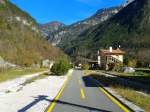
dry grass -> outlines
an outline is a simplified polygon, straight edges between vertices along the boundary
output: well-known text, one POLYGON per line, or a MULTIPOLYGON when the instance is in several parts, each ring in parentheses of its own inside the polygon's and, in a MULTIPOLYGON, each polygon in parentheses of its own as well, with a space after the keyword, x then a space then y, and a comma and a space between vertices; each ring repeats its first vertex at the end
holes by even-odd
POLYGON ((118 72, 112 71, 114 72, 110 71, 106 73, 109 73, 114 74, 120 76, 150 76, 150 73, 139 72, 129 73, 118 72))
POLYGON ((105 72, 102 70, 94 70, 96 71, 90 70, 84 70, 84 74, 86 75, 95 74, 99 74, 99 72, 105 72))
POLYGON ((0 82, 2 82, 13 79, 19 77, 30 74, 43 71, 47 70, 43 68, 42 68, 40 69, 11 69, 1 72, 0 73, 0 82))
POLYGON ((117 87, 112 87, 115 91, 126 99, 130 101, 135 103, 137 105, 141 107, 146 111, 144 112, 150 112, 150 97, 148 96, 140 95, 142 94, 138 93, 135 91, 129 88, 117 87))
POLYGON ((92 74, 97 72, 90 70, 89 70, 84 70, 84 74, 87 75, 92 74))

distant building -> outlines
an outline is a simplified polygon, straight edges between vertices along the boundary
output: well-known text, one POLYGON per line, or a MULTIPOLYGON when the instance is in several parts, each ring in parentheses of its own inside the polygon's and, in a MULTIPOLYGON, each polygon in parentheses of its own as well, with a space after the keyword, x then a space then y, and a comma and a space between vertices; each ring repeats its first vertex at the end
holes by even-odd
POLYGON ((54 63, 54 61, 50 61, 49 59, 46 59, 42 61, 42 67, 50 68, 51 69, 54 63))
POLYGON ((98 62, 99 66, 100 66, 105 69, 108 70, 110 66, 110 65, 114 64, 112 65, 118 64, 122 64, 123 63, 123 59, 125 52, 121 50, 118 48, 114 50, 111 46, 109 49, 102 49, 99 51, 98 52, 98 62))

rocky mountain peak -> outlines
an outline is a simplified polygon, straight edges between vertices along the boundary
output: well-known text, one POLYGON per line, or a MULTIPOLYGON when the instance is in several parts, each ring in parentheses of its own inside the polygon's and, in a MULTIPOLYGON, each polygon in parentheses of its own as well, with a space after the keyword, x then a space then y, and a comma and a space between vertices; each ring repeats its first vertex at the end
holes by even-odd
POLYGON ((51 26, 56 27, 65 26, 65 24, 57 21, 53 21, 48 23, 42 25, 42 26, 47 27, 51 26))
POLYGON ((68 26, 65 26, 65 25, 61 23, 56 21, 48 23, 49 24, 42 25, 45 27, 42 27, 42 31, 44 31, 44 35, 47 36, 48 40, 52 43, 54 44, 52 45, 58 45, 66 41, 68 42, 73 39, 76 39, 78 36, 79 35, 89 28, 105 21, 117 13, 122 9, 122 6, 120 6, 118 7, 106 8, 98 10, 94 15, 90 17, 83 20, 77 22, 68 26))
POLYGON ((53 33, 66 26, 65 24, 57 21, 54 21, 44 24, 39 25, 40 28, 44 37, 47 38, 49 38, 49 34, 53 33))

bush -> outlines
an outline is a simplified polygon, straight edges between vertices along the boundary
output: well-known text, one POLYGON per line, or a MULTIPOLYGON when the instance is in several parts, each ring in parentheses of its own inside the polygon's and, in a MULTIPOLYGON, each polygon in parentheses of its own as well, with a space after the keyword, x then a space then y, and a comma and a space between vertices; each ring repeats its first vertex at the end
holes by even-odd
POLYGON ((83 64, 82 67, 83 70, 88 70, 89 69, 89 65, 87 64, 83 64))
POLYGON ((116 64, 113 69, 113 71, 122 72, 123 66, 123 64, 116 64))
POLYGON ((68 73, 66 72, 70 69, 70 65, 68 60, 64 59, 61 59, 57 61, 53 66, 51 70, 51 72, 52 72, 56 75, 64 75, 66 73, 68 73))
POLYGON ((129 60, 128 65, 128 67, 133 67, 134 69, 137 65, 137 61, 133 59, 134 60, 129 60))

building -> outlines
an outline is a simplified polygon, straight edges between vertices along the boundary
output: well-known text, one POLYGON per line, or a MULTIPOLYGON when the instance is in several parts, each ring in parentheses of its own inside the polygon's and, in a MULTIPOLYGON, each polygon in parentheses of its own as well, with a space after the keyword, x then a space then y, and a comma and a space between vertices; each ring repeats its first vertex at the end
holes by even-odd
POLYGON ((118 48, 114 50, 111 46, 109 49, 102 49, 99 51, 98 52, 98 62, 99 66, 105 69, 106 70, 111 69, 109 68, 117 64, 123 64, 123 61, 125 52, 121 50, 118 48))
POLYGON ((51 69, 54 63, 54 61, 50 61, 49 59, 46 59, 42 61, 42 67, 50 68, 51 69))

